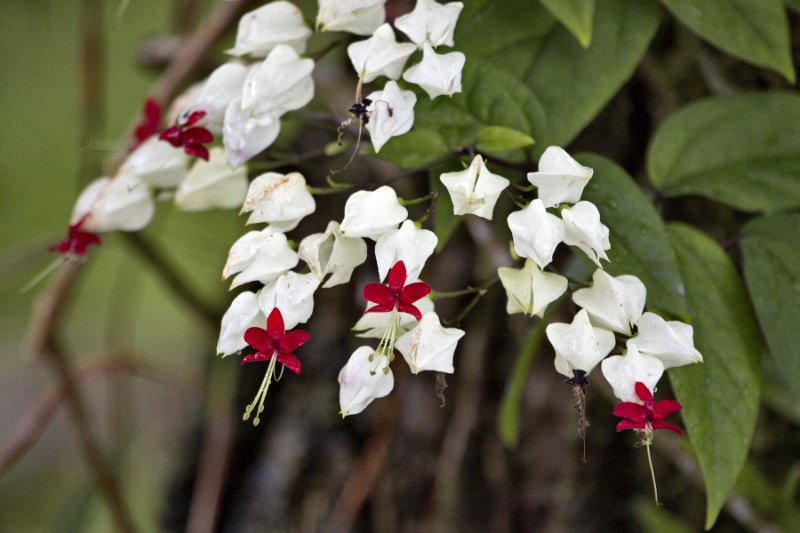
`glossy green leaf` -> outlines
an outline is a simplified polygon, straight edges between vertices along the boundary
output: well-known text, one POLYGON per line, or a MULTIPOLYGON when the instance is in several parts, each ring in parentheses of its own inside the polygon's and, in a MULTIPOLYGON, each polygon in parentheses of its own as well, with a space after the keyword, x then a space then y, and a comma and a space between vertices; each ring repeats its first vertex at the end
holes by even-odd
POLYGON ((647 164, 652 183, 666 196, 697 194, 749 212, 781 210, 800 206, 800 96, 788 93, 773 92, 769 93, 749 93, 710 98, 688 105, 668 118, 656 132, 648 151, 647 164))
POLYGON ((793 10, 797 12, 800 12, 800 0, 786 0, 786 6, 793 10))
POLYGON ((534 145, 535 141, 531 136, 513 129, 499 126, 488 126, 479 130, 476 135, 477 149, 482 152, 487 153, 499 153, 534 145))
POLYGON ((741 280, 732 262, 716 242, 692 227, 681 224, 669 224, 668 228, 675 248, 686 291, 686 300, 694 331, 695 345, 704 356, 704 363, 670 369, 669 373, 676 396, 684 408, 681 412, 705 479, 707 498, 706 529, 713 525, 745 462, 755 426, 760 398, 761 345, 757 325, 741 280))
POLYGON ((783 1, 779 0, 694 0, 661 0, 664 5, 683 23, 702 38, 726 52, 753 64, 771 69, 779 73, 792 83, 796 80, 791 56, 789 26, 783 1))
POLYGON ((581 163, 594 169, 594 174, 583 194, 583 199, 593 202, 601 212, 601 221, 609 227, 611 248, 608 252, 610 263, 605 264, 605 270, 614 275, 631 274, 638 276, 647 288, 647 305, 649 310, 683 320, 687 320, 687 312, 683 296, 684 290, 674 250, 662 219, 638 185, 623 169, 604 157, 594 154, 580 154, 576 157, 581 163))
POLYGON ((467 64, 480 58, 497 69, 501 69, 523 81, 531 88, 547 112, 547 124, 542 135, 532 134, 537 142, 534 152, 540 152, 550 145, 566 145, 589 123, 629 78, 646 51, 659 23, 661 9, 653 2, 638 0, 597 0, 594 16, 591 45, 586 49, 538 3, 522 3, 511 0, 479 0, 467 4, 456 32, 456 44, 467 56, 467 64), (489 40, 474 38, 483 34, 496 36, 489 40))
POLYGON ((740 244, 743 256, 744 274, 750 296, 770 352, 784 375, 790 377, 787 382, 800 392, 800 344, 797 337, 800 314, 800 228, 800 214, 792 213, 756 218, 745 226, 740 244))
POLYGON ((570 31, 584 48, 588 47, 591 41, 592 33, 592 23, 594 11, 595 0, 539 0, 550 12, 560 22, 570 31))
POLYGON ((391 161, 404 168, 411 169, 424 165, 448 153, 449 149, 442 136, 436 131, 423 128, 414 129, 403 135, 390 139, 382 148, 378 155, 382 158, 391 161))

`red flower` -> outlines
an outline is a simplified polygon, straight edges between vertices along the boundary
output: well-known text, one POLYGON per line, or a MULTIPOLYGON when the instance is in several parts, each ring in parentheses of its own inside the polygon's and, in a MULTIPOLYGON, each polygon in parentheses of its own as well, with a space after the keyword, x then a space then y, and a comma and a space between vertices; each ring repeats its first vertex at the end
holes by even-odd
POLYGON ((130 150, 133 150, 139 146, 142 142, 158 131, 161 119, 161 109, 157 101, 149 97, 145 103, 143 110, 143 116, 142 120, 137 126, 135 132, 135 137, 136 141, 130 150))
POLYGON ((258 361, 268 361, 274 357, 282 364, 298 375, 301 369, 301 363, 292 352, 310 339, 309 333, 303 330, 296 330, 285 332, 282 314, 278 308, 274 308, 267 319, 267 329, 252 327, 246 330, 244 334, 245 341, 259 352, 247 356, 242 360, 242 364, 258 361))
POLYGON ((197 157, 208 161, 209 157, 208 149, 202 145, 210 143, 214 140, 213 134, 205 128, 192 126, 206 116, 206 111, 194 111, 184 120, 179 119, 176 124, 168 128, 162 132, 159 138, 168 142, 175 147, 183 147, 186 154, 197 157))
POLYGON ((390 270, 387 277, 387 284, 371 283, 364 287, 363 294, 366 300, 378 304, 367 309, 364 313, 375 312, 391 312, 396 309, 400 312, 404 312, 412 315, 419 321, 422 317, 421 311, 413 303, 429 294, 432 290, 425 282, 416 282, 405 286, 407 272, 403 261, 398 261, 390 270))
POLYGON ((69 226, 67 238, 55 245, 50 246, 50 251, 57 251, 62 254, 81 256, 86 255, 89 246, 93 244, 97 245, 101 245, 101 239, 97 234, 87 231, 82 230, 81 227, 87 217, 84 216, 74 224, 69 226))
POLYGON ((641 382, 635 382, 635 391, 638 397, 643 401, 644 405, 631 402, 624 402, 617 405, 613 410, 614 415, 623 419, 616 426, 617 432, 629 429, 650 429, 654 430, 667 429, 683 435, 683 432, 679 426, 663 421, 667 416, 683 408, 681 404, 673 400, 654 401, 651 391, 641 382))

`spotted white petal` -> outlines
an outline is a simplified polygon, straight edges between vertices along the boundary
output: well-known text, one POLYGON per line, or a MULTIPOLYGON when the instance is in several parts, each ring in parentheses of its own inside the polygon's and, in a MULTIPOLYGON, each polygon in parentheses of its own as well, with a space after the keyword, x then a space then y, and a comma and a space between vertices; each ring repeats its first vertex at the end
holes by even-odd
POLYGON ((347 49, 348 56, 357 74, 363 83, 368 83, 380 76, 385 76, 395 81, 401 74, 406 61, 416 48, 412 43, 398 43, 391 26, 387 23, 380 26, 369 39, 350 44, 347 49))
POLYGON ((445 54, 437 54, 430 45, 426 43, 423 49, 423 57, 422 61, 406 70, 403 75, 404 80, 418 85, 433 99, 442 95, 451 96, 462 91, 461 79, 463 67, 466 59, 464 54, 460 52, 452 52, 445 54))
POLYGON ((390 393, 394 385, 393 375, 388 363, 388 358, 375 352, 373 348, 366 346, 362 346, 355 350, 339 373, 338 380, 340 387, 339 396, 340 412, 343 417, 360 413, 375 399, 383 397, 390 393))
POLYGON ((658 358, 648 355, 641 354, 629 341, 627 345, 627 354, 623 356, 617 355, 606 358, 602 363, 601 369, 604 376, 613 389, 615 396, 624 402, 642 403, 635 392, 635 382, 641 382, 646 385, 648 389, 654 392, 657 384, 663 374, 664 365, 658 358))
POLYGON ((561 214, 565 231, 563 241, 569 245, 576 246, 584 252, 597 266, 602 268, 600 259, 608 260, 605 250, 610 249, 609 234, 609 229, 601 223, 599 211, 593 203, 586 201, 580 201, 570 208, 562 209, 561 214))
POLYGON ((571 324, 559 323, 554 323, 547 326, 546 331, 547 338, 553 346, 557 357, 556 370, 568 377, 573 377, 572 370, 583 370, 588 374, 597 364, 611 352, 615 345, 615 338, 613 333, 605 329, 592 326, 585 310, 581 310, 576 315, 571 324), (562 359, 558 362, 558 358, 562 359))
POLYGON ((703 362, 703 358, 700 352, 694 346, 692 326, 678 321, 666 321, 656 313, 646 312, 636 321, 637 335, 628 341, 628 346, 635 346, 640 353, 658 358, 663 363, 665 368, 670 368, 687 364, 703 362))
POLYGON ((453 205, 455 215, 474 214, 488 220, 492 219, 494 207, 502 191, 508 187, 510 183, 508 179, 495 174, 489 171, 480 155, 476 155, 469 167, 461 171, 445 173, 440 176, 441 183, 448 189, 453 205))
POLYGON ((507 295, 507 303, 506 310, 508 314, 523 313, 527 315, 543 317, 548 305, 557 299, 566 291, 568 283, 565 277, 555 273, 544 272, 540 269, 530 260, 526 260, 525 265, 520 269, 501 266, 498 270, 498 275, 507 295))
POLYGON ((397 339, 395 347, 403 356, 414 374, 424 371, 434 371, 448 373, 454 373, 453 359, 458 340, 464 336, 465 332, 457 328, 442 328, 438 315, 432 311, 425 314, 414 328, 397 339))
POLYGON ((395 26, 407 35, 411 41, 421 48, 427 43, 434 48, 441 45, 454 46, 453 35, 458 16, 463 8, 463 2, 450 2, 443 5, 431 0, 418 0, 413 11, 396 19, 395 26))
POLYGON ((377 154, 383 145, 392 137, 407 133, 413 125, 414 117, 414 106, 416 102, 416 95, 411 91, 401 90, 395 81, 388 81, 382 91, 372 92, 367 98, 372 101, 368 108, 369 120, 365 127, 369 133, 374 150, 377 154))
POLYGON ((578 290, 573 293, 573 301, 587 311, 596 325, 630 336, 632 327, 642 315, 646 298, 646 287, 636 276, 628 275, 613 277, 600 268, 593 273, 593 283, 591 287, 578 290))
POLYGON ((345 214, 339 229, 345 237, 365 237, 376 241, 385 233, 394 229, 407 218, 407 210, 399 203, 395 190, 388 186, 382 186, 374 191, 357 191, 350 196, 345 205, 345 214))
POLYGON ((284 174, 269 172, 256 177, 250 184, 241 212, 251 212, 246 224, 261 223, 270 223, 274 229, 284 232, 294 229, 302 218, 314 212, 316 205, 313 197, 308 190, 305 178, 299 172, 284 174))
POLYGON ((528 174, 528 181, 538 188, 538 195, 547 207, 553 207, 563 203, 577 203, 580 199, 583 190, 593 174, 593 169, 581 165, 576 161, 562 148, 555 146, 549 146, 539 159, 539 170, 528 174))
POLYGON ((556 216, 546 212, 545 207, 541 200, 536 199, 523 209, 512 213, 508 217, 508 225, 511 230, 515 252, 520 256, 531 259, 542 269, 551 262, 554 251, 564 236, 564 228, 562 220, 556 216))
POLYGON ((239 22, 234 49, 229 49, 226 53, 236 56, 249 55, 255 57, 265 57, 272 49, 281 44, 289 46, 299 53, 304 53, 307 42, 312 33, 311 29, 307 27, 302 12, 292 3, 282 0, 278 0, 266 4, 243 15, 239 22))
POLYGON ((175 197, 175 204, 177 208, 187 211, 197 211, 215 208, 231 209, 240 206, 244 199, 248 187, 247 174, 247 169, 243 167, 233 168, 226 162, 224 149, 215 147, 210 150, 209 162, 201 160, 196 161, 189 174, 177 189, 175 197))
POLYGON ((253 292, 245 291, 236 296, 222 318, 220 334, 217 345, 217 353, 226 356, 238 352, 247 346, 244 336, 245 331, 251 327, 263 327, 266 317, 259 308, 257 301, 257 296, 253 292))

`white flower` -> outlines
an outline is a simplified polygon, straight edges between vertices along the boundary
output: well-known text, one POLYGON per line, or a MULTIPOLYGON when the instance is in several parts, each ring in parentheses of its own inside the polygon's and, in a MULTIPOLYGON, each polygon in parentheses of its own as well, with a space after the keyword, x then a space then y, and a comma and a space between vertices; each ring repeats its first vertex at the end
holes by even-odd
POLYGON ((631 336, 631 326, 637 322, 641 316, 644 308, 646 297, 646 287, 636 276, 628 275, 613 277, 600 268, 594 272, 592 287, 578 290, 573 293, 573 301, 587 311, 595 324, 626 335, 631 336))
POLYGON ((300 242, 298 256, 307 263, 312 273, 316 275, 320 283, 329 273, 331 276, 322 287, 327 288, 346 283, 350 280, 353 270, 367 259, 367 247, 365 241, 359 237, 347 237, 342 235, 338 222, 332 221, 328 224, 325 232, 309 235, 300 242))
POLYGON ((379 279, 383 280, 392 266, 402 259, 406 268, 408 282, 418 279, 421 271, 427 260, 432 254, 436 246, 438 239, 432 231, 417 228, 414 222, 410 220, 405 220, 398 230, 391 230, 380 237, 375 245, 375 255, 379 272, 379 279))
POLYGON ((615 338, 613 333, 601 328, 593 327, 585 310, 580 310, 571 324, 555 323, 548 325, 546 329, 546 334, 556 353, 556 370, 566 376, 572 378, 574 370, 583 370, 588 374, 599 362, 611 352, 615 345, 615 338))
POLYGON ((399 203, 395 190, 388 186, 382 186, 374 191, 357 191, 350 196, 345 205, 345 213, 340 228, 343 236, 350 237, 365 237, 376 241, 385 233, 395 228, 407 218, 407 210, 399 203))
POLYGON ((656 385, 664 372, 664 365, 658 358, 641 354, 629 341, 627 345, 627 354, 623 356, 616 355, 607 358, 602 362, 601 369, 604 376, 613 389, 615 396, 624 402, 642 403, 635 392, 635 382, 641 382, 646 385, 648 389, 654 392, 656 385))
POLYGON ((286 1, 281 0, 268 3, 257 9, 243 15, 239 22, 236 38, 235 47, 225 52, 235 56, 250 55, 256 57, 264 57, 275 47, 281 44, 289 46, 299 53, 303 53, 306 48, 306 43, 312 32, 306 25, 301 11, 293 4, 286 1))
POLYGON ((593 169, 581 165, 576 161, 562 148, 555 146, 549 146, 539 159, 539 172, 528 173, 528 181, 538 188, 538 195, 547 207, 554 207, 561 203, 577 203, 580 199, 583 190, 593 173, 593 169))
POLYGON ((280 131, 280 122, 277 116, 265 115, 254 115, 248 110, 242 110, 240 99, 236 99, 227 107, 223 132, 223 141, 227 160, 231 166, 237 167, 241 166, 253 157, 261 152, 274 142, 280 131))
POLYGON ((433 99, 442 95, 452 96, 462 90, 461 80, 462 70, 465 63, 465 55, 460 52, 453 52, 445 54, 437 54, 430 45, 426 43, 423 49, 423 58, 421 62, 413 66, 404 72, 403 79, 407 81, 418 85, 433 99))
POLYGON ((159 139, 157 135, 153 135, 139 145, 125 160, 121 166, 119 173, 137 178, 151 186, 159 188, 174 188, 185 178, 188 172, 189 159, 183 150, 175 148, 168 143, 159 139))
POLYGON ((494 207, 502 191, 509 186, 509 180, 489 171, 480 155, 476 155, 468 168, 462 171, 445 173, 441 175, 440 180, 449 192, 454 208, 454 215, 474 214, 488 220, 492 219, 494 207))
POLYGON ((407 59, 416 49, 412 43, 397 43, 394 32, 388 23, 380 26, 369 39, 353 43, 347 47, 348 56, 360 79, 364 83, 368 83, 382 75, 394 80, 399 77, 407 59))
POLYGON ((385 0, 318 0, 319 10, 317 15, 316 24, 319 31, 344 31, 360 35, 370 35, 385 21, 385 0))
POLYGON ((397 339, 395 347, 403 356, 414 374, 427 370, 448 373, 454 373, 453 358, 458 340, 466 334, 463 330, 456 328, 443 328, 437 314, 431 311, 424 315, 415 328, 404 334, 397 339))
POLYGON ((264 222, 268 223, 275 229, 282 232, 290 231, 296 227, 302 218, 314 212, 316 205, 313 197, 308 190, 305 179, 299 172, 293 172, 285 175, 273 172, 269 172, 259 176, 251 182, 244 202, 241 209, 241 213, 252 212, 246 224, 260 223, 264 222))
POLYGON ((242 93, 241 104, 243 110, 248 110, 255 116, 262 115, 279 116, 288 111, 301 108, 312 100, 314 93, 314 84, 311 74, 314 68, 314 61, 310 59, 301 59, 295 50, 285 45, 278 45, 272 50, 264 61, 249 70, 245 79, 242 93))
MULTIPOLYGON (((385 333, 391 318, 391 313, 365 313, 361 317, 351 329, 357 337, 366 338, 376 338, 381 339, 385 333)), ((408 313, 399 313, 397 316, 397 334, 401 335, 414 327, 418 322, 414 316, 408 313)), ((428 313, 434 311, 434 305, 428 296, 413 303, 420 311, 423 316, 428 313)), ((368 302, 366 307, 369 308, 376 304, 368 302)))
POLYGON ((206 111, 206 116, 197 123, 208 128, 214 133, 219 133, 223 127, 224 118, 226 110, 230 103, 241 96, 246 75, 248 71, 247 67, 237 62, 230 62, 222 65, 213 71, 200 90, 194 103, 184 115, 196 110, 206 111))
POLYGON ((153 217, 155 210, 154 203, 147 185, 136 177, 120 173, 113 180, 106 177, 95 180, 86 187, 77 200, 71 216, 71 224, 75 224, 86 215, 81 229, 94 232, 129 231, 138 231, 147 225, 153 217))
POLYGON ((290 271, 282 275, 262 288, 258 294, 258 306, 264 315, 268 316, 276 306, 280 310, 283 317, 285 329, 289 330, 301 323, 305 323, 312 316, 314 305, 313 295, 319 285, 319 281, 313 273, 301 274, 290 271))
POLYGON ((508 218, 508 225, 511 230, 515 251, 519 256, 532 259, 541 269, 551 262, 554 251, 564 236, 564 228, 562 220, 556 216, 546 212, 545 207, 541 200, 536 199, 523 209, 510 214, 508 218))
POLYGON ((435 48, 440 45, 454 46, 453 35, 458 17, 463 7, 463 2, 452 2, 442 5, 432 0, 418 0, 413 11, 396 19, 395 26, 407 35, 411 41, 421 48, 427 43, 435 48))
POLYGON ((363 346, 356 349, 340 372, 338 378, 340 389, 339 399, 340 407, 340 412, 343 417, 360 413, 375 399, 383 397, 389 394, 393 388, 394 382, 393 375, 389 366, 388 358, 375 352, 373 348, 367 346, 363 346))
POLYGON ((266 284, 276 279, 282 274, 295 267, 299 260, 297 255, 289 246, 285 235, 268 227, 261 231, 249 232, 236 241, 231 247, 226 264, 223 270, 223 280, 234 274, 239 273, 233 281, 231 289, 248 282, 257 281, 266 284))
POLYGON ((217 147, 210 149, 210 157, 208 162, 201 160, 196 161, 189 174, 177 189, 175 197, 175 206, 186 211, 195 211, 216 208, 221 208, 225 209, 238 207, 242 204, 248 187, 247 171, 245 167, 232 168, 225 160, 224 149, 217 147))
POLYGON ((656 313, 646 312, 636 322, 638 334, 629 340, 626 345, 635 347, 641 354, 656 357, 662 362, 665 369, 688 364, 703 362, 703 358, 699 351, 694 346, 692 326, 676 321, 666 321, 656 313))
POLYGON ((392 137, 401 135, 408 132, 412 127, 414 119, 414 106, 416 102, 416 95, 411 91, 402 91, 395 81, 388 81, 384 87, 383 91, 372 92, 367 98, 373 102, 368 110, 369 116, 369 121, 365 126, 370 134, 370 139, 377 154, 381 147, 392 137))
POLYGON ((609 229, 601 223, 599 211, 593 203, 586 201, 580 201, 570 208, 563 209, 560 214, 564 224, 564 235, 563 242, 569 245, 576 246, 582 250, 597 266, 602 268, 600 259, 608 260, 605 250, 610 249, 609 234, 609 229))
POLYGON ((244 333, 248 328, 256 326, 263 327, 267 317, 260 310, 257 301, 257 296, 253 292, 245 291, 236 296, 222 318, 220 334, 217 346, 217 353, 226 356, 238 352, 246 347, 247 343, 244 339, 244 333))
POLYGON ((543 317, 548 305, 557 299, 566 291, 568 283, 565 277, 555 273, 543 272, 529 258, 522 269, 518 269, 506 267, 499 267, 498 274, 501 282, 507 294, 507 304, 506 309, 508 314, 523 313, 527 315, 543 317))

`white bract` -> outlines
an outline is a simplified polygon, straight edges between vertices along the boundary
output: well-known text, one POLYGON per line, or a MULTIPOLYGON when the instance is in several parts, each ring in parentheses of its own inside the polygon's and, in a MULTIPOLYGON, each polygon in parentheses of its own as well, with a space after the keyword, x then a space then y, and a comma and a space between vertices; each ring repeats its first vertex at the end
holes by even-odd
POLYGON ((251 327, 263 327, 266 321, 266 317, 261 311, 257 302, 257 296, 253 292, 245 291, 236 296, 222 318, 220 334, 217 345, 217 353, 226 356, 238 352, 246 347, 247 343, 244 339, 244 332, 251 327))
POLYGON ((564 235, 563 242, 568 245, 576 246, 584 252, 597 266, 602 268, 600 259, 608 260, 605 250, 610 249, 609 234, 609 229, 601 223, 599 211, 593 203, 586 201, 580 201, 570 208, 563 209, 560 214, 564 225, 564 235))
POLYGON ((498 268, 498 275, 507 295, 507 303, 506 310, 508 314, 523 313, 527 315, 543 317, 548 305, 557 299, 566 291, 568 283, 565 277, 555 273, 544 272, 535 265, 529 258, 522 269, 503 267, 498 268))
POLYGON ((246 224, 261 223, 267 222, 275 229, 282 232, 290 231, 296 227, 302 218, 314 212, 316 205, 313 197, 308 190, 305 179, 299 172, 284 174, 269 172, 259 176, 251 182, 240 213, 251 212, 246 224))
POLYGON ((236 56, 250 55, 256 57, 265 57, 272 49, 281 44, 289 46, 299 53, 305 52, 307 41, 313 32, 306 26, 302 12, 293 4, 287 1, 279 0, 267 4, 242 16, 238 24, 235 46, 226 53, 236 56))
POLYGON ((309 235, 300 242, 298 254, 300 258, 307 263, 311 271, 321 283, 325 276, 331 275, 322 287, 327 288, 346 283, 350 280, 353 270, 367 259, 367 247, 365 241, 359 237, 347 237, 342 235, 338 222, 330 221, 325 232, 309 235))
POLYGON ((373 102, 368 110, 369 116, 369 121, 365 126, 370 135, 374 150, 377 154, 383 145, 392 137, 407 133, 413 125, 414 117, 414 106, 416 102, 416 95, 411 91, 401 90, 395 81, 388 81, 382 91, 372 92, 367 98, 373 102))
POLYGON ((214 133, 219 133, 222 129, 226 110, 230 103, 241 96, 248 68, 237 62, 230 62, 222 65, 213 72, 202 86, 193 105, 185 115, 195 110, 201 110, 206 112, 206 116, 197 123, 209 129, 214 133))
POLYGON ((369 39, 353 43, 346 49, 351 62, 362 83, 368 83, 382 75, 394 80, 399 77, 407 59, 416 49, 412 43, 397 43, 392 27, 388 23, 380 26, 369 39))
POLYGON ((658 358, 641 354, 629 341, 627 345, 627 354, 623 356, 616 355, 609 357, 602 362, 601 369, 604 376, 613 389, 615 396, 624 402, 642 403, 635 391, 635 382, 642 382, 653 392, 664 371, 664 365, 658 358))
POLYGON ((592 287, 578 290, 573 293, 573 301, 587 311, 596 325, 630 336, 632 327, 642 315, 646 298, 646 287, 636 276, 628 275, 613 277, 600 268, 594 271, 592 287))
POLYGON ((643 355, 649 355, 657 358, 664 364, 664 368, 670 368, 687 364, 703 362, 703 358, 699 351, 694 346, 692 326, 676 321, 666 321, 655 313, 645 312, 636 323, 638 335, 628 340, 628 347, 633 346, 643 355))
POLYGON ((177 208, 187 211, 196 211, 217 208, 229 209, 238 207, 243 203, 248 186, 246 167, 232 168, 225 159, 224 149, 215 147, 210 150, 209 162, 201 160, 196 161, 188 175, 178 188, 175 197, 175 204, 177 208))
POLYGON ((480 155, 476 155, 469 167, 462 171, 445 173, 440 176, 440 180, 449 192, 453 205, 455 215, 473 214, 488 220, 492 220, 493 210, 501 192, 508 187, 510 183, 508 179, 492 173, 488 169, 480 155))
POLYGON ((155 206, 148 186, 136 177, 120 173, 113 180, 106 177, 95 180, 86 187, 77 200, 71 216, 71 224, 75 224, 86 215, 81 229, 94 232, 129 231, 138 231, 147 225, 153 217, 155 210, 155 206))
POLYGON ((316 21, 318 31, 343 31, 361 35, 369 35, 385 22, 385 0, 318 0, 319 9, 316 21))
POLYGON ((343 417, 360 413, 375 399, 383 397, 389 394, 393 388, 394 382, 393 375, 389 366, 389 360, 383 355, 376 353, 374 349, 368 346, 362 346, 355 350, 339 373, 338 380, 340 387, 339 398, 340 412, 343 417))
POLYGON ((507 221, 512 234, 515 252, 520 256, 531 259, 542 269, 551 262, 554 251, 564 236, 564 228, 562 220, 556 216, 546 212, 545 207, 540 199, 536 199, 523 209, 510 214, 507 221))
POLYGON ((463 2, 451 2, 443 5, 431 0, 418 0, 413 11, 396 19, 395 26, 407 35, 420 49, 427 43, 434 48, 440 45, 454 46, 453 35, 458 16, 463 8, 463 2))
MULTIPOLYGON (((380 339, 384 336, 392 318, 392 313, 365 313, 361 317, 351 329, 357 337, 366 338, 376 338, 380 339)), ((399 313, 397 316, 397 335, 401 335, 415 326, 418 322, 414 316, 408 313, 399 313)), ((420 311, 423 316, 428 313, 434 311, 434 305, 428 296, 413 303, 420 311)), ((376 304, 369 302, 367 308, 371 307, 376 304)))
POLYGON ((257 281, 266 284, 276 279, 282 274, 295 267, 299 261, 297 254, 289 247, 288 242, 284 234, 273 231, 268 227, 261 231, 248 232, 234 243, 230 250, 226 264, 223 270, 223 280, 238 272, 231 285, 231 289, 248 282, 257 281))
POLYGON ((426 43, 423 49, 423 58, 421 62, 413 66, 404 72, 403 79, 407 81, 418 85, 433 99, 442 95, 452 96, 462 90, 461 80, 462 70, 465 63, 465 55, 460 52, 452 52, 445 54, 437 54, 430 45, 426 43))
POLYGON ((414 374, 424 371, 435 371, 447 373, 454 373, 453 358, 458 340, 466 334, 463 330, 456 328, 442 328, 438 315, 432 311, 424 314, 416 327, 399 337, 396 342, 395 347, 403 356, 414 374))
POLYGON ((345 237, 365 237, 376 241, 385 233, 394 229, 407 218, 407 210, 399 203, 395 190, 388 186, 382 186, 374 191, 357 191, 350 196, 345 205, 345 214, 339 229, 345 237))
POLYGON ((130 153, 121 166, 119 173, 126 175, 133 176, 154 187, 161 188, 174 188, 185 178, 188 172, 189 157, 181 150, 175 148, 168 143, 159 139, 157 135, 153 135, 140 144, 134 151, 130 153))
POLYGON ((577 203, 580 199, 583 190, 593 174, 593 169, 581 165, 570 156, 565 150, 556 146, 549 146, 539 159, 539 170, 528 174, 528 181, 538 188, 538 197, 549 207, 553 207, 563 203, 577 203))
POLYGON ((298 109, 306 105, 314 98, 314 84, 311 74, 314 68, 314 61, 307 58, 301 59, 295 50, 285 45, 279 45, 274 48, 263 62, 251 68, 245 78, 241 102, 242 109, 249 110, 254 116, 263 115, 279 116, 288 111, 298 109))
POLYGON ((437 244, 438 239, 433 231, 417 228, 414 222, 410 220, 405 220, 399 229, 390 231, 382 235, 378 240, 375 247, 375 253, 379 274, 379 279, 384 280, 391 267, 399 261, 403 261, 407 272, 407 283, 418 279, 427 259, 431 256, 437 244))
POLYGON ((611 352, 615 345, 615 338, 613 333, 605 329, 592 326, 586 311, 581 309, 576 315, 571 324, 559 323, 554 323, 547 326, 546 331, 547 338, 553 346, 556 354, 555 365, 558 372, 568 377, 573 377, 573 370, 583 370, 588 374, 599 362, 611 352))
POLYGON ((255 115, 248 110, 242 109, 241 104, 241 99, 236 99, 227 107, 223 132, 223 141, 225 149, 226 157, 230 165, 236 167, 241 166, 253 157, 261 152, 274 142, 280 131, 280 124, 279 117, 267 114, 255 115))
POLYGON ((292 329, 299 324, 307 322, 313 312, 314 305, 313 294, 319 286, 319 281, 313 273, 301 274, 290 271, 280 276, 275 280, 266 285, 258 292, 258 305, 264 315, 268 316, 276 306, 281 312, 286 330, 292 329))

